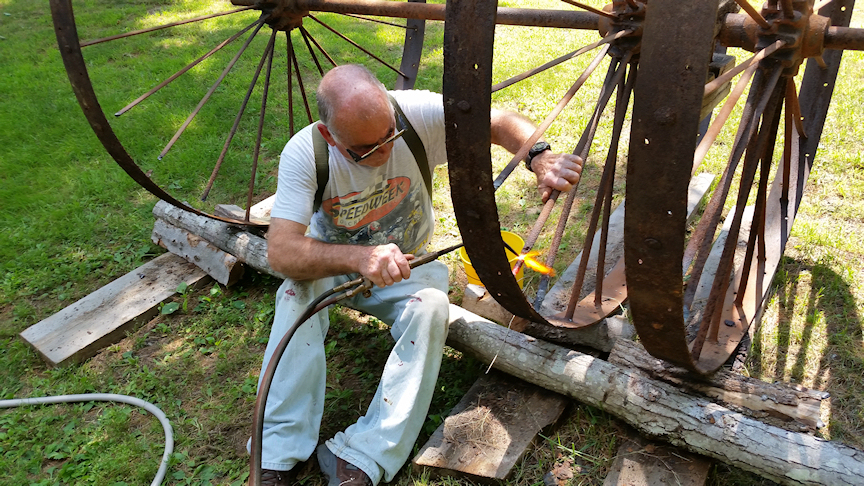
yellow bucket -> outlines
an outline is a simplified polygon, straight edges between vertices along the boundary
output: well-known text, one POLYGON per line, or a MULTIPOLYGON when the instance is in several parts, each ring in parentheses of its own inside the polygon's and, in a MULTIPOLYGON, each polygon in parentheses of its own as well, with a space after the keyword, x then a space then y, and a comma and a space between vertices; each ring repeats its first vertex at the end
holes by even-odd
MULTIPOLYGON (((459 253, 467 279, 469 284, 483 285, 473 267, 464 247, 459 249, 459 253)), ((524 240, 519 236, 513 233, 506 231, 501 231, 501 235, 504 242, 517 252, 521 251, 524 245, 524 240)), ((505 247, 505 251, 512 270, 518 260, 518 253, 514 253, 505 247)), ((523 285, 524 265, 515 276, 521 289, 523 285)))

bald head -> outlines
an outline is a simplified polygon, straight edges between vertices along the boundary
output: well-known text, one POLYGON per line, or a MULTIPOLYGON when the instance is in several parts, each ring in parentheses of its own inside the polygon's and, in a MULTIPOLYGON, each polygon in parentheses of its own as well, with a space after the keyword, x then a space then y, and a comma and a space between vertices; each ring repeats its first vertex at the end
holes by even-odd
POLYGON ((337 137, 342 138, 345 130, 353 126, 366 124, 384 116, 390 117, 392 109, 388 100, 386 88, 369 70, 360 65, 343 65, 334 68, 327 72, 320 82, 316 95, 320 121, 330 129, 337 137))

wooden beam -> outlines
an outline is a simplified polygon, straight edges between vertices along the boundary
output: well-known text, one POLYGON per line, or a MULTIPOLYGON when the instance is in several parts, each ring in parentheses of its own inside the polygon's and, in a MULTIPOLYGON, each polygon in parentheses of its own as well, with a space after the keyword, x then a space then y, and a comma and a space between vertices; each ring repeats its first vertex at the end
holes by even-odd
POLYGON ((154 207, 153 212, 154 216, 167 222, 201 237, 222 250, 235 256, 239 261, 243 262, 262 273, 266 273, 281 278, 286 278, 270 268, 267 259, 267 243, 265 238, 247 231, 241 226, 227 223, 203 216, 199 216, 175 207, 163 201, 158 201, 154 207))
POLYGON ((244 272, 244 267, 235 256, 221 250, 199 236, 181 228, 175 226, 161 219, 156 219, 151 237, 154 243, 181 257, 187 261, 194 264, 203 270, 220 284, 228 287, 239 281, 244 272))
POLYGON ((616 344, 609 357, 608 362, 624 367, 643 372, 646 376, 672 384, 680 389, 704 396, 749 415, 766 421, 776 420, 775 424, 784 424, 789 428, 800 431, 813 431, 824 426, 821 416, 821 408, 830 394, 824 392, 765 382, 722 369, 709 377, 698 377, 685 370, 653 357, 638 343, 621 341, 616 344))
POLYGON ((160 303, 174 295, 179 284, 184 282, 190 286, 206 283, 210 279, 205 272, 178 256, 170 253, 165 253, 23 331, 20 336, 36 349, 49 364, 55 366, 82 361, 94 355, 101 349, 122 340, 128 332, 133 330, 156 314, 160 303))

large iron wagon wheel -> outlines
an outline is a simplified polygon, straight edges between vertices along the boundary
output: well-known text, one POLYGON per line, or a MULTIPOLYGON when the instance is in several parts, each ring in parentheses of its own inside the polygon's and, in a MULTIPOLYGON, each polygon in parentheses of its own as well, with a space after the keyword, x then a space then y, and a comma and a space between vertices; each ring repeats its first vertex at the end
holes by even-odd
MULTIPOLYGON (((107 28, 86 24, 91 17, 85 9, 77 14, 86 25, 78 25, 71 0, 50 0, 52 14, 61 55, 72 86, 87 119, 103 146, 124 171, 142 187, 157 197, 184 209, 218 219, 253 226, 266 226, 266 222, 250 220, 249 209, 257 192, 255 181, 265 119, 269 91, 287 91, 287 116, 275 124, 281 127, 280 140, 294 134, 294 112, 304 113, 311 124, 313 117, 310 98, 314 92, 314 82, 310 83, 310 72, 319 77, 329 67, 343 61, 327 51, 362 52, 377 66, 383 66, 395 74, 395 89, 411 89, 419 73, 426 21, 412 17, 412 3, 426 0, 386 1, 356 7, 350 2, 339 3, 290 1, 238 0, 219 2, 197 2, 204 15, 186 15, 179 20, 159 21, 145 28, 136 28, 141 19, 132 15, 107 28), (122 43, 129 37, 161 31, 177 33, 168 43, 186 43, 189 29, 208 29, 216 19, 223 20, 227 16, 244 18, 241 28, 224 28, 231 36, 200 49, 200 56, 157 84, 150 83, 148 72, 154 68, 143 63, 133 68, 134 73, 122 72, 136 98, 124 106, 104 106, 118 117, 135 116, 135 107, 147 103, 157 105, 151 111, 166 111, 165 115, 153 123, 177 129, 172 138, 160 141, 163 146, 157 160, 174 155, 168 153, 213 95, 225 95, 224 81, 241 58, 255 56, 257 65, 247 89, 227 93, 237 104, 240 112, 226 116, 213 115, 215 130, 228 135, 214 143, 222 148, 210 171, 201 174, 194 189, 175 197, 177 187, 146 168, 158 155, 140 150, 130 150, 109 122, 100 101, 102 73, 91 76, 94 60, 86 61, 81 48, 95 50, 96 63, 114 63, 113 59, 98 56, 99 44, 111 42, 122 43), (245 162, 242 169, 249 176, 245 218, 219 217, 186 202, 195 198, 195 188, 202 201, 206 199, 229 152, 232 141, 244 147, 245 162), (242 43, 217 80, 204 80, 196 87, 212 83, 197 106, 150 97, 184 75, 191 75, 197 65, 213 61, 220 52, 226 52, 242 43), (342 31, 317 16, 320 12, 340 12, 355 31, 374 30, 381 37, 394 37, 404 30, 404 43, 373 47, 360 45, 342 31), (234 141, 241 119, 256 90, 262 91, 257 140, 234 141), (263 53, 251 54, 247 50, 259 34, 269 38, 263 53), (79 39, 79 31, 112 34, 98 39, 79 39), (273 67, 274 53, 284 54, 284 65, 273 67), (343 45, 330 46, 318 36, 328 36, 343 45), (300 65, 304 60, 308 66, 305 70, 300 65), (375 54, 375 47, 386 52, 375 54), (276 42, 283 32, 283 40, 276 42), (211 13, 220 4, 219 11, 211 13)), ((159 51, 163 38, 152 41, 152 49, 159 51)), ((163 49, 168 57, 174 55, 171 49, 163 49)), ((284 94, 276 99, 285 102, 284 94)), ((233 158, 244 158, 235 152, 233 158)), ((179 97, 176 90, 170 96, 179 97)))
MULTIPOLYGON (((268 92, 284 89, 286 69, 288 91, 287 116, 290 126, 278 135, 281 140, 294 133, 294 111, 305 112, 310 124, 313 120, 309 98, 312 87, 305 75, 319 76, 331 65, 341 61, 330 56, 329 49, 310 26, 354 52, 361 51, 369 58, 369 65, 382 66, 381 71, 395 73, 394 87, 401 90, 413 87, 420 70, 426 20, 443 21, 445 16, 445 4, 427 4, 422 0, 232 0, 215 12, 210 7, 223 2, 189 2, 201 6, 202 14, 131 30, 137 19, 124 17, 122 8, 112 21, 122 25, 106 32, 108 37, 81 41, 71 0, 51 0, 50 4, 61 54, 74 91, 93 130, 112 158, 141 186, 154 195, 174 205, 198 214, 250 226, 266 226, 267 222, 250 219, 249 209, 256 194, 256 174, 262 142, 262 131, 266 125, 268 92), (231 43, 243 44, 216 80, 201 81, 212 85, 196 107, 163 101, 150 111, 171 111, 151 125, 139 125, 139 130, 173 129, 154 152, 132 151, 123 143, 121 133, 108 120, 99 99, 107 94, 96 85, 101 79, 91 76, 94 65, 105 70, 117 61, 109 57, 86 61, 81 49, 97 49, 105 42, 123 42, 129 37, 172 28, 170 32, 199 26, 202 31, 214 19, 234 18, 246 15, 245 25, 222 30, 231 35, 220 42, 215 40, 212 50, 201 49, 201 56, 157 84, 138 83, 147 76, 150 66, 138 65, 123 73, 130 87, 130 102, 115 113, 118 117, 140 106, 154 103, 151 96, 187 73, 199 63, 212 61, 217 53, 231 43), (165 172, 192 171, 181 162, 172 162, 155 171, 147 167, 166 156, 171 157, 179 150, 170 150, 193 122, 197 123, 207 101, 225 92, 236 97, 240 110, 211 122, 215 127, 200 136, 213 138, 218 129, 228 136, 209 145, 220 152, 193 185, 201 192, 175 195, 176 185, 164 176, 165 172), (223 165, 247 105, 258 86, 263 84, 256 140, 244 140, 238 145, 248 145, 245 173, 248 186, 245 217, 238 219, 215 216, 194 198, 206 199, 223 165), (319 18, 318 13, 338 13, 352 29, 380 28, 373 37, 394 37, 382 30, 404 31, 404 44, 392 42, 379 57, 374 51, 382 46, 363 46, 338 29, 319 18), (225 89, 223 82, 239 59, 243 63, 244 51, 269 26, 269 41, 256 62, 250 60, 250 69, 254 72, 251 83, 238 89, 225 89), (273 60, 283 52, 286 67, 273 66, 273 60), (276 48, 280 32, 285 32, 285 48, 276 48), (304 56, 308 68, 302 70, 297 59, 304 56), (280 78, 271 91, 270 80, 271 74, 280 78)), ((583 12, 526 10, 502 7, 498 13, 498 22, 516 25, 540 25, 554 27, 578 25, 589 29, 597 20, 583 12)), ((163 48, 170 56, 173 45, 190 42, 179 33, 175 39, 151 43, 154 49, 163 48)), ((77 14, 87 22, 92 18, 84 11, 77 14)), ((200 154, 191 154, 197 165, 202 163, 200 154)), ((136 57, 139 53, 127 53, 122 56, 136 57)), ((237 176, 229 184, 239 185, 237 176)), ((241 170, 234 164, 234 175, 241 170)), ((368 62, 363 58, 351 62, 368 62)))
MULTIPOLYGON (((718 11, 718 2, 681 2, 677 0, 614 0, 598 23, 611 60, 594 115, 573 152, 586 157, 592 144, 596 122, 613 93, 615 125, 579 269, 566 312, 540 315, 543 279, 533 304, 526 300, 511 271, 499 234, 500 227, 493 192, 584 81, 580 77, 547 120, 494 183, 490 177, 488 110, 492 90, 531 75, 554 62, 495 86, 491 85, 495 2, 451 0, 445 25, 445 111, 448 127, 448 154, 455 213, 473 266, 489 291, 509 311, 530 321, 528 332, 548 339, 565 341, 566 331, 595 324, 628 298, 633 321, 642 343, 651 354, 703 375, 713 372, 727 361, 761 311, 797 211, 822 130, 843 49, 864 49, 864 32, 848 28, 855 0, 769 0, 759 12, 745 0, 735 0, 745 12, 718 11), (600 238, 595 291, 583 298, 582 286, 595 229, 607 230, 618 145, 631 97, 633 104, 627 167, 624 258, 608 270, 604 265, 605 237, 600 238), (690 179, 751 79, 749 93, 725 170, 691 237, 687 222, 687 195, 690 179), (744 71, 710 128, 700 127, 704 101, 744 71), (712 52, 718 47, 741 47, 758 54, 730 70, 712 68, 712 52), (725 244, 719 244, 719 262, 708 263, 723 208, 734 202, 725 244), (750 235, 746 235, 745 206, 754 205, 750 235), (794 76, 806 60, 806 71, 798 87, 794 76), (779 160, 774 162, 775 140, 782 141, 779 160)), ((521 252, 529 252, 555 201, 550 198, 521 252)), ((577 188, 573 189, 564 204, 554 239, 560 241, 577 188)), ((549 255, 554 260, 556 240, 549 255)))

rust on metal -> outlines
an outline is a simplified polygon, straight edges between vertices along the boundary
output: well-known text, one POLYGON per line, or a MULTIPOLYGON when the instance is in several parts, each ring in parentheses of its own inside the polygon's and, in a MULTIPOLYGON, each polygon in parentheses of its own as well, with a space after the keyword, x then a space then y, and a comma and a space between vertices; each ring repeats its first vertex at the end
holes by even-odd
POLYGON ((273 30, 266 49, 265 50, 265 56, 267 59, 267 68, 265 76, 258 125, 256 142, 253 156, 250 179, 247 194, 247 201, 244 221, 249 221, 251 212, 257 170, 261 144, 262 140, 267 101, 269 91, 272 69, 272 64, 275 48, 276 30, 273 30))
POLYGON ((640 56, 639 76, 634 89, 633 125, 631 131, 627 176, 625 224, 624 228, 625 256, 630 307, 641 342, 652 355, 694 370, 697 366, 690 360, 683 317, 682 263, 686 220, 686 196, 691 172, 707 70, 711 55, 717 10, 717 2, 681 2, 677 0, 652 0, 646 14, 640 56))
POLYGON ((214 93, 248 47, 263 25, 260 22, 255 28, 244 44, 229 62, 217 79, 197 105, 161 152, 157 158, 161 160, 168 152, 187 128, 191 122, 214 93))
MULTIPOLYGON (((444 21, 446 16, 446 6, 442 4, 429 4, 417 2, 399 2, 384 0, 281 0, 265 3, 268 4, 291 4, 291 8, 283 7, 287 10, 327 12, 374 16, 444 21)), ((593 30, 597 28, 599 16, 595 13, 578 11, 534 9, 499 7, 496 12, 496 23, 503 25, 513 25, 593 30)), ((239 6, 257 6, 259 0, 232 0, 232 4, 239 6)))
MULTIPOLYGON (((166 192, 153 181, 136 165, 111 128, 104 114, 93 89, 81 51, 72 7, 71 0, 51 0, 50 5, 59 49, 72 87, 84 114, 98 138, 106 150, 124 171, 141 186, 155 196, 175 206, 199 215, 209 216, 219 220, 231 223, 243 223, 237 220, 209 215, 178 200, 166 192)), ((261 226, 250 221, 249 226, 261 226)))
MULTIPOLYGON (((277 30, 272 30, 270 38, 263 54, 262 55, 237 114, 233 125, 230 129, 222 150, 216 162, 203 192, 200 198, 202 201, 206 200, 224 161, 226 155, 236 133, 243 115, 256 85, 262 69, 265 63, 270 56, 275 40, 277 30)), ((268 86, 269 84, 269 66, 268 68, 268 86)))
POLYGON ((490 125, 492 60, 496 6, 496 0, 456 0, 448 3, 444 40, 444 68, 448 75, 444 77, 443 86, 448 163, 455 214, 468 254, 481 281, 485 283, 493 298, 514 314, 539 322, 546 322, 529 304, 512 274, 502 239, 491 177, 491 134, 490 125))
POLYGON ((182 68, 174 74, 114 114, 120 116, 139 104, 153 94, 198 64, 211 56, 241 36, 241 35, 260 23, 263 22, 263 19, 258 19, 216 46, 205 54, 186 66, 182 68))
POLYGON ((156 26, 115 35, 103 38, 87 41, 80 42, 80 47, 84 47, 128 37, 156 31, 168 28, 187 24, 218 17, 250 10, 253 7, 249 6, 229 11, 212 14, 156 26))
MULTIPOLYGON (((408 18, 406 21, 406 32, 401 63, 398 71, 401 73, 397 78, 395 85, 395 89, 400 90, 412 89, 416 82, 419 70, 422 54, 425 35, 425 20, 414 18, 408 18)), ((409 0, 409 2, 418 3, 425 3, 425 0, 409 0)))
POLYGON ((407 77, 404 73, 400 72, 397 68, 391 65, 365 48, 360 45, 356 42, 335 29, 326 23, 317 18, 311 14, 307 14, 308 17, 332 32, 341 38, 377 61, 395 72, 402 77, 407 77))

